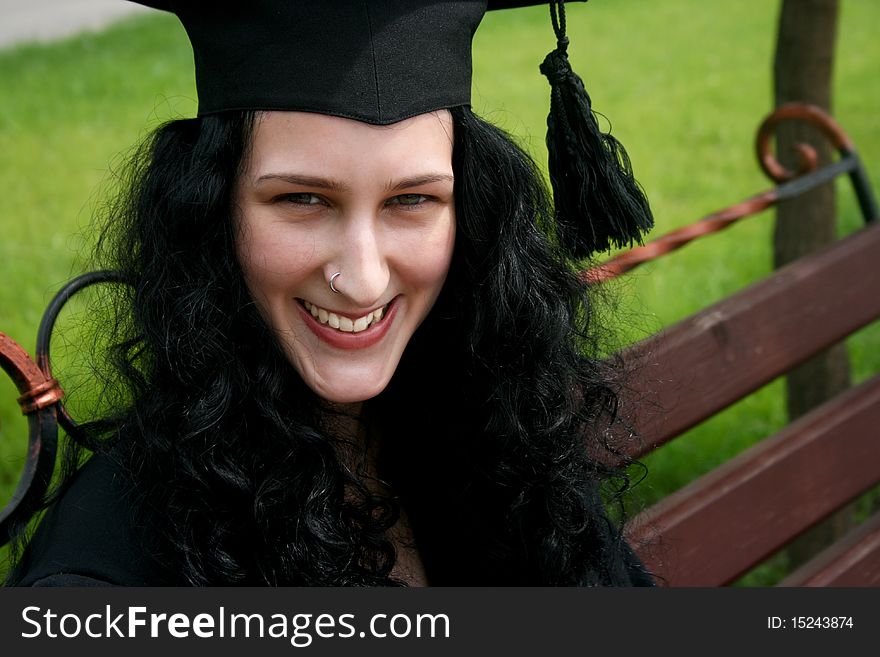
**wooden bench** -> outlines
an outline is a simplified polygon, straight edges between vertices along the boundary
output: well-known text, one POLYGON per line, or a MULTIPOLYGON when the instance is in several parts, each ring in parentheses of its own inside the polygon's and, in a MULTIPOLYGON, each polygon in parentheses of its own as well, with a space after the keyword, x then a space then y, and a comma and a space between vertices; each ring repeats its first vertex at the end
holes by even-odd
MULTIPOLYGON (((831 120, 812 108, 786 108, 767 119, 759 133, 759 151, 766 168, 774 170, 766 154, 769 136, 777 122, 794 117, 821 123, 842 154, 838 163, 818 169, 615 258, 584 275, 596 281, 612 277, 787 198, 846 173, 853 179, 867 227, 630 348, 623 357, 638 373, 622 406, 638 410, 630 420, 641 441, 623 443, 629 457, 637 458, 662 445, 880 316, 880 227, 871 191, 851 143, 831 120)), ((880 376, 876 376, 830 401, 634 518, 627 527, 627 536, 663 586, 716 586, 730 583, 821 520, 880 481, 880 376)), ((63 290, 52 303, 38 337, 38 366, 11 340, 0 334, 0 364, 20 386, 22 408, 29 415, 31 434, 27 465, 15 497, 0 514, 0 543, 5 542, 10 527, 29 518, 52 473, 57 425, 71 422, 58 402, 60 391, 52 378, 47 356, 52 321, 68 296, 83 285, 113 276, 99 273, 63 290)), ((784 585, 880 585, 880 516, 876 516, 783 581, 784 585)))
MULTIPOLYGON (((635 409, 632 423, 641 442, 627 445, 628 456, 637 458, 661 446, 880 316, 880 225, 877 208, 854 148, 837 125, 815 108, 788 107, 768 118, 759 133, 759 151, 765 159, 768 136, 780 120, 801 119, 823 124, 842 153, 836 164, 810 173, 612 260, 587 275, 599 279, 613 276, 788 197, 806 191, 844 172, 854 181, 866 225, 863 229, 670 327, 625 351, 624 358, 635 372, 628 406, 635 409)), ((880 481, 880 374, 875 376, 826 403, 633 518, 626 535, 663 586, 718 586, 730 583, 880 481)), ((781 585, 880 585, 880 513, 784 580, 781 585)))

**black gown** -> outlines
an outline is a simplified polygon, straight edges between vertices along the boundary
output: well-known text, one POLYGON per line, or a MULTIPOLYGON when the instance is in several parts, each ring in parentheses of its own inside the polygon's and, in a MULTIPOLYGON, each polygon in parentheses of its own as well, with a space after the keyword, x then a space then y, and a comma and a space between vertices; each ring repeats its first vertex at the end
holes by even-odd
POLYGON ((174 578, 162 568, 156 556, 159 552, 152 544, 142 522, 135 518, 127 499, 127 488, 108 457, 95 456, 85 465, 62 496, 46 513, 10 579, 15 586, 165 586, 174 584, 174 578))
MULTIPOLYGON (((82 468, 60 499, 46 513, 9 580, 15 586, 51 587, 56 586, 172 586, 181 584, 172 573, 162 567, 158 545, 143 520, 133 516, 132 506, 127 499, 127 487, 118 471, 109 458, 96 455, 82 468)), ((653 586, 654 582, 639 560, 627 545, 623 543, 625 571, 621 585, 653 586)))

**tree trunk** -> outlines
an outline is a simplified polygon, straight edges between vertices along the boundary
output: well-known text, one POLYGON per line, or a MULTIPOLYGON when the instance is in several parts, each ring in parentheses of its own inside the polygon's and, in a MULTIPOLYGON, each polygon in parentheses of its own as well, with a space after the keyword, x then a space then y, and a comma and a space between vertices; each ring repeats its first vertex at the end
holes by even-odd
MULTIPOLYGON (((838 0, 782 0, 774 68, 776 105, 794 101, 812 103, 830 112, 832 71, 839 4, 838 0)), ((834 240, 836 232, 835 185, 831 183, 780 204, 777 211, 774 241, 775 266, 780 267, 834 240)), ((840 343, 788 373, 786 382, 788 415, 791 421, 850 386, 849 362, 845 344, 840 343)), ((848 507, 795 541, 788 549, 790 565, 794 568, 818 552, 852 524, 852 511, 848 507)), ((806 125, 786 123, 780 126, 777 136, 777 152, 779 160, 791 168, 796 165, 791 146, 798 142, 810 143, 817 150, 820 166, 832 160, 831 148, 816 130, 806 125)))

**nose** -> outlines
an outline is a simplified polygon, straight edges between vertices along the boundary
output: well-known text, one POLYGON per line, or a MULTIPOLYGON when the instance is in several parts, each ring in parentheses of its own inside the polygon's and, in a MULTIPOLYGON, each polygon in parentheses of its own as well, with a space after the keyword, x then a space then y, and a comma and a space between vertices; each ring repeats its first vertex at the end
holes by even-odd
POLYGON ((345 227, 335 250, 337 255, 326 272, 328 281, 335 272, 341 272, 334 282, 334 287, 356 307, 366 309, 385 301, 384 297, 390 281, 390 273, 384 246, 376 225, 371 217, 356 217, 345 222, 345 227))

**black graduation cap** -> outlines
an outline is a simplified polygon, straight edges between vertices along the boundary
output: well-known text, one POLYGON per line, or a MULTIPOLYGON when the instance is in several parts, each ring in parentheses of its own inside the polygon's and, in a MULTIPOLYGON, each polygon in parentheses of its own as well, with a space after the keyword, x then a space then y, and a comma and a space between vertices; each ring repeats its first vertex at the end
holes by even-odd
MULTIPOLYGON (((471 41, 485 11, 548 3, 516 0, 220 0, 209 3, 194 0, 134 0, 140 4, 176 13, 193 45, 200 116, 230 110, 302 110, 340 116, 375 124, 388 124, 434 110, 471 104, 471 41)), ((554 191, 560 243, 577 257, 635 242, 653 223, 647 201, 635 181, 625 152, 616 139, 600 131, 581 80, 568 65, 564 2, 549 2, 558 45, 540 67, 551 83, 551 112, 548 122, 549 170, 554 191)))

